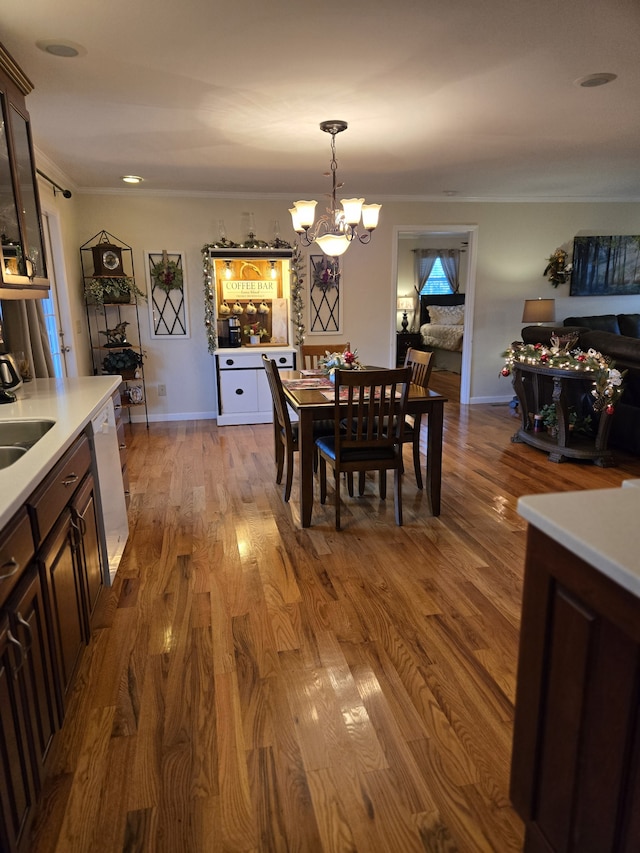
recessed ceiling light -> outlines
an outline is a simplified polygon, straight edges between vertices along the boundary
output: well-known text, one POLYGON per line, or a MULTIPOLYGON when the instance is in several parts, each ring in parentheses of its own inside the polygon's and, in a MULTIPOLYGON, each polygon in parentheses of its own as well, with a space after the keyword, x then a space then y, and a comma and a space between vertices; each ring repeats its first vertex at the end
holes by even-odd
POLYGON ((84 56, 87 52, 85 48, 78 44, 67 40, 42 40, 35 43, 38 48, 52 55, 65 58, 71 58, 79 56, 84 56))
POLYGON ((449 197, 453 197, 459 194, 457 190, 444 190, 443 192, 445 196, 449 197))
POLYGON ((122 177, 122 180, 127 183, 134 184, 142 183, 144 179, 142 177, 133 175, 127 175, 122 177))
POLYGON ((577 79, 574 83, 580 87, 589 88, 601 86, 611 82, 617 78, 617 74, 602 72, 600 73, 593 73, 577 79))

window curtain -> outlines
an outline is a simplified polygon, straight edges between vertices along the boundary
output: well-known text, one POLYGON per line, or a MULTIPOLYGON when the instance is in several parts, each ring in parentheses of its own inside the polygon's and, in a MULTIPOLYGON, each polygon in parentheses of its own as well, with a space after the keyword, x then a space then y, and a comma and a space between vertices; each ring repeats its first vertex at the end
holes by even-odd
POLYGON ((55 375, 51 352, 41 300, 37 299, 5 300, 0 301, 3 323, 4 350, 8 352, 23 352, 30 366, 32 375, 36 378, 51 378, 55 375))
POLYGON ((433 249, 418 249, 413 251, 415 252, 415 276, 417 293, 419 294, 427 281, 439 254, 439 250, 433 249))
POLYGON ((459 278, 460 250, 456 249, 438 250, 437 255, 440 259, 441 263, 449 284, 453 293, 458 293, 459 289, 459 278))

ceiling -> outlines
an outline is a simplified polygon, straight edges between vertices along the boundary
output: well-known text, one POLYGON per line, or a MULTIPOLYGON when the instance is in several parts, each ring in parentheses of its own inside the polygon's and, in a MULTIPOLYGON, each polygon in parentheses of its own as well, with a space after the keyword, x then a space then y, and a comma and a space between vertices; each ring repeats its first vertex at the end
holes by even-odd
POLYGON ((0 22, 0 40, 35 85, 27 100, 37 152, 53 162, 73 190, 126 189, 120 177, 129 173, 144 176, 143 189, 258 197, 306 198, 329 192, 330 137, 318 128, 323 119, 344 119, 350 127, 336 139, 339 171, 346 195, 365 195, 368 201, 391 199, 591 199, 640 200, 640 2, 634 0, 384 0, 347 4, 333 0, 303 6, 290 0, 238 0, 223 4, 202 0, 113 0, 88 3, 84 0, 25 0, 4 5, 0 22), (74 43, 82 49, 76 58, 63 58, 42 51, 36 42, 74 43), (618 75, 609 85, 584 89, 574 81, 600 71, 618 75))

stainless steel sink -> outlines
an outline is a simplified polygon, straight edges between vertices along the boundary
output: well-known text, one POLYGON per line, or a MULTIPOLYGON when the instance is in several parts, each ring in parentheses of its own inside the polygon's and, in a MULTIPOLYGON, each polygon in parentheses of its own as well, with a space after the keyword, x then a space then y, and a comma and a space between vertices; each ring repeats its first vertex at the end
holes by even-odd
POLYGON ((13 464, 18 459, 27 452, 25 448, 17 446, 0 446, 0 469, 6 468, 13 464))
POLYGON ((44 419, 34 419, 30 420, 0 420, 0 467, 8 467, 45 435, 53 426, 55 421, 44 419))

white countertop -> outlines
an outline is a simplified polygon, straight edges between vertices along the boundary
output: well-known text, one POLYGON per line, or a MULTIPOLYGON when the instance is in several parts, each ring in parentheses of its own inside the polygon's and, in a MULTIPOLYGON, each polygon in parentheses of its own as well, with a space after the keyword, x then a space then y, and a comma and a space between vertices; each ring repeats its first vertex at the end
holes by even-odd
POLYGON ((527 521, 631 593, 640 596, 640 488, 619 488, 535 495, 522 497, 518 502, 518 511, 527 521))
POLYGON ((55 421, 54 426, 32 447, 12 465, 0 470, 0 527, 4 526, 44 477, 120 384, 120 377, 111 375, 66 379, 38 379, 24 384, 15 391, 17 402, 0 405, 0 421, 14 420, 49 419, 55 421))

